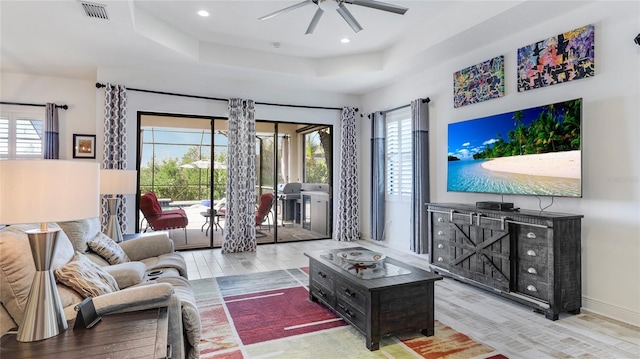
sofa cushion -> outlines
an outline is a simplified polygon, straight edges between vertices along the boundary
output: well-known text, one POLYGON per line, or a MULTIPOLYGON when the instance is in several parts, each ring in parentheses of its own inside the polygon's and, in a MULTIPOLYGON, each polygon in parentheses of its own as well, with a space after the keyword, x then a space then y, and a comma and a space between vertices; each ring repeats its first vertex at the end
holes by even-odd
POLYGON ((60 282, 73 289, 84 297, 93 297, 114 292, 119 290, 118 284, 114 278, 100 267, 94 263, 80 252, 76 252, 72 260, 68 263, 54 271, 56 279, 60 282))
POLYGON ((145 276, 147 269, 144 263, 137 261, 130 262, 114 265, 108 265, 101 268, 114 277, 120 289, 126 288, 141 283, 145 276))
POLYGON ((87 245, 91 250, 99 255, 107 261, 110 265, 120 264, 124 263, 129 262, 129 258, 122 248, 112 239, 103 233, 99 233, 96 237, 91 240, 87 241, 87 245))
MULTIPOLYGON (((22 323, 26 304, 35 273, 35 267, 27 234, 25 232, 29 230, 39 229, 39 224, 23 224, 19 225, 12 225, 0 230, 0 301, 16 323, 22 323)), ((57 268, 66 263, 73 257, 74 253, 72 245, 63 231, 58 231, 56 245, 51 267, 53 269, 57 268)), ((56 224, 49 224, 49 229, 60 229, 56 224)))
POLYGON ((101 224, 97 217, 94 218, 64 222, 58 222, 58 224, 66 234, 70 240, 75 250, 83 253, 89 250, 87 243, 90 240, 95 238, 101 231, 101 224))

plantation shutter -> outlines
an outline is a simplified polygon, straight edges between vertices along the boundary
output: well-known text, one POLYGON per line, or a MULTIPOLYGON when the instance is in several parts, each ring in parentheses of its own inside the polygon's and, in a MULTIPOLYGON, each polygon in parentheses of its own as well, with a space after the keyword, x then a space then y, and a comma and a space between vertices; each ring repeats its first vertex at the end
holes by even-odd
POLYGON ((386 180, 387 196, 410 196, 412 189, 412 136, 411 111, 408 107, 386 113, 386 180))
POLYGON ((14 113, 10 113, 0 116, 0 158, 7 159, 41 158, 43 147, 43 120, 14 113))
POLYGON ((1 117, 0 120, 0 158, 9 158, 9 119, 6 117, 1 117))

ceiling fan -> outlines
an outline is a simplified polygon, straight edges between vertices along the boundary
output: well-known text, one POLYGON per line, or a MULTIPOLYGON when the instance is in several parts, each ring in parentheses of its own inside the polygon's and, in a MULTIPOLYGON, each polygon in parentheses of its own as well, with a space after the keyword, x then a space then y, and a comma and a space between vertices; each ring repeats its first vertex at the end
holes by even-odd
POLYGON ((337 11, 356 33, 363 29, 344 4, 349 4, 362 6, 404 15, 409 8, 406 8, 386 3, 372 0, 305 0, 305 1, 282 9, 259 18, 259 20, 266 20, 295 9, 312 4, 318 5, 318 7, 307 29, 305 34, 312 34, 324 12, 321 3, 335 1, 337 4, 337 11))

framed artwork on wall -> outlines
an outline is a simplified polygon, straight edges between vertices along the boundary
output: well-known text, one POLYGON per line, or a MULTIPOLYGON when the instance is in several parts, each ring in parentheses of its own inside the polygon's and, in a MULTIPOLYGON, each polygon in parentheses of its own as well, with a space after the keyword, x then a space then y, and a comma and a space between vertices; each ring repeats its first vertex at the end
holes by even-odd
POLYGON ((83 158, 96 159, 95 148, 96 135, 77 134, 73 134, 73 158, 83 158))
POLYGON ((483 62, 463 69, 454 73, 454 106, 455 108, 504 96, 504 56, 499 56, 483 62))
POLYGON ((519 92, 594 76, 594 25, 587 25, 518 49, 517 54, 518 63, 517 67, 518 79, 517 86, 519 92))

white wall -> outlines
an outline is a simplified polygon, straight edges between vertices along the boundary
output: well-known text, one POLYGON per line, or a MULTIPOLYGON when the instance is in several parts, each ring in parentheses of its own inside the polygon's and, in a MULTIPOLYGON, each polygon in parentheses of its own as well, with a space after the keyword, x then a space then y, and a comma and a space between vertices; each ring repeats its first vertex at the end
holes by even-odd
MULTIPOLYGON (((638 137, 640 133, 640 47, 632 42, 640 29, 640 2, 599 2, 522 31, 516 24, 503 30, 512 35, 495 43, 488 39, 485 45, 460 57, 435 59, 425 70, 365 96, 362 101, 365 113, 393 108, 420 97, 430 97, 430 141, 431 201, 471 203, 481 200, 503 200, 497 195, 451 193, 446 190, 447 124, 575 98, 583 97, 583 199, 555 198, 549 211, 582 214, 582 271, 583 307, 640 326, 640 161, 638 161, 638 137), (596 77, 519 93, 516 88, 517 48, 589 24, 595 24, 596 77), (505 55, 506 92, 505 97, 454 109, 452 85, 454 72, 499 55, 505 55)), ((407 250, 409 246, 408 219, 409 203, 387 203, 386 212, 388 223, 385 243, 392 247, 407 250)), ((360 130, 362 175, 370 173, 370 121, 362 121, 360 130)), ((505 196, 504 201, 514 202, 519 208, 539 209, 538 198, 525 196, 505 196)), ((361 213, 370 213, 370 183, 362 183, 361 191, 366 197, 361 202, 361 213)), ((370 238, 370 220, 363 215, 361 231, 370 238)), ((551 198, 541 197, 542 206, 550 204, 551 198)))

